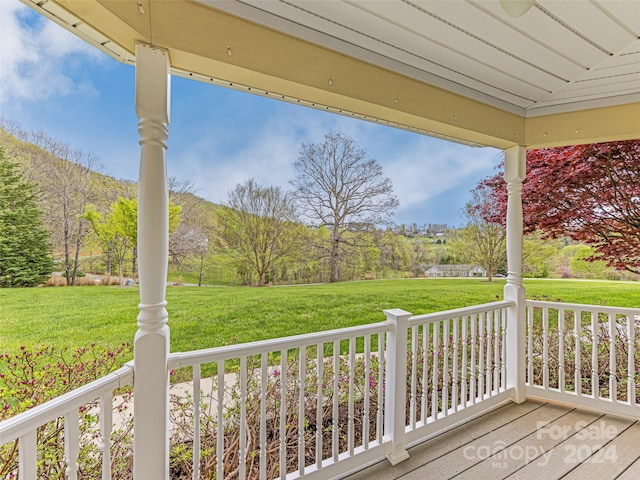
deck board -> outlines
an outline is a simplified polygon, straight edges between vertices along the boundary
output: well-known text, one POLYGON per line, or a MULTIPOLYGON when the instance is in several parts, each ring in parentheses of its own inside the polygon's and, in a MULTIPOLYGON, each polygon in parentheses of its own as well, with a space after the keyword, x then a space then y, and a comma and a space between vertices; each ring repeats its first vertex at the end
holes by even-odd
POLYGON ((616 480, 636 480, 640 478, 640 459, 638 459, 619 476, 616 480))
POLYGON ((600 479, 640 480, 640 421, 576 408, 529 400, 525 403, 505 405, 414 447, 409 450, 410 458, 393 467, 386 460, 348 477, 348 480, 435 480, 454 479, 485 480, 516 479, 548 480, 561 479, 572 480, 594 478, 600 479))
POLYGON ((570 474, 565 477, 566 480, 581 480, 585 478, 589 475, 593 478, 613 478, 631 470, 630 468, 635 461, 635 474, 629 478, 640 479, 640 461, 638 460, 640 448, 640 423, 636 422, 631 426, 603 445, 602 449, 573 470, 570 474))

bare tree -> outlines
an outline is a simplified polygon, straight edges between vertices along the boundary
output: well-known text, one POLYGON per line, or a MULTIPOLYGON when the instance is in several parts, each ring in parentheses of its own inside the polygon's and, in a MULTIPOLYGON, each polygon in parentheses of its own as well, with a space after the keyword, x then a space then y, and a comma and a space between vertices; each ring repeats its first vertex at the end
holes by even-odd
POLYGON ((369 229, 373 226, 387 223, 399 203, 397 198, 394 194, 391 180, 384 176, 382 168, 375 159, 366 159, 366 150, 357 147, 353 139, 340 132, 329 132, 320 144, 303 144, 294 166, 297 175, 291 183, 295 188, 295 197, 303 215, 316 226, 325 226, 330 232, 329 244, 330 282, 339 281, 339 263, 343 252, 340 246, 347 246, 351 242, 345 233, 369 229))
POLYGON ((466 222, 466 226, 454 232, 450 245, 455 256, 464 262, 478 264, 488 271, 488 281, 491 282, 494 275, 500 267, 504 267, 506 260, 506 230, 502 224, 488 221, 483 217, 482 212, 489 208, 491 191, 487 187, 473 190, 473 199, 465 205, 464 215, 466 222))
POLYGON ((303 227, 296 223, 294 200, 278 187, 262 187, 255 180, 251 179, 242 184, 238 184, 230 194, 225 208, 219 210, 219 220, 228 243, 244 267, 257 275, 259 286, 265 286, 267 275, 277 263, 296 249, 302 236, 296 232, 303 227))
POLYGON ((96 186, 100 178, 99 172, 101 167, 99 160, 92 154, 73 149, 66 143, 56 140, 41 132, 32 132, 28 134, 23 133, 24 139, 34 144, 23 151, 29 157, 31 166, 30 174, 40 185, 41 191, 42 207, 54 240, 54 250, 61 258, 67 285, 75 285, 79 266, 79 257, 87 232, 87 220, 82 216, 88 204, 95 201, 96 186))

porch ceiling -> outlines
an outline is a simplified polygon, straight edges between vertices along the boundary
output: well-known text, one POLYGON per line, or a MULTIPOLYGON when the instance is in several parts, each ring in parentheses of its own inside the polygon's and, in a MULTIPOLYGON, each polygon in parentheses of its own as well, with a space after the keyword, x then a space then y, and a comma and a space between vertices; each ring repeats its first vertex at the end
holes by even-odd
POLYGON ((102 0, 91 2, 80 0, 22 0, 121 61, 134 62, 134 43, 141 40, 168 49, 173 73, 273 97, 470 143, 505 148, 519 144, 530 148, 640 137, 640 1, 579 1, 539 0, 520 18, 508 17, 497 1, 352 0, 306 1, 264 0, 257 2, 202 0, 102 0))

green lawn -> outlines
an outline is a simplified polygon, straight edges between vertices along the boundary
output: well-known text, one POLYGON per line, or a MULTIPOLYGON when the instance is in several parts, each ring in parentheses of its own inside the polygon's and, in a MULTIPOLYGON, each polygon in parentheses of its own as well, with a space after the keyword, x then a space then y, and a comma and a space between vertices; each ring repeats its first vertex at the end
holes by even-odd
MULTIPOLYGON (((425 313, 489 302, 502 298, 503 279, 489 283, 484 280, 460 280, 420 279, 356 282, 306 286, 261 288, 169 287, 167 293, 172 351, 183 351, 284 336, 382 321, 384 309, 401 308, 415 314, 425 313)), ((41 344, 68 347, 87 346, 93 342, 101 346, 114 346, 134 339, 139 293, 137 288, 99 287, 60 288, 0 289, 0 353, 16 353, 22 344, 29 348, 41 344)), ((640 306, 640 284, 597 281, 526 280, 528 297, 599 305, 640 306)))

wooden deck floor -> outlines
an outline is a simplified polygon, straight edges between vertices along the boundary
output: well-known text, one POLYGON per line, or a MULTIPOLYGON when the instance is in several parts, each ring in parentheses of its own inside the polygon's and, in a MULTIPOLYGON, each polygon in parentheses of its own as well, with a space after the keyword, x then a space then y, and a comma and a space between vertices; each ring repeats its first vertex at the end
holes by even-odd
POLYGON ((346 478, 350 480, 424 480, 467 479, 474 480, 525 479, 544 480, 567 479, 575 480, 606 479, 640 480, 640 421, 542 402, 528 401, 522 404, 508 404, 410 449, 410 459, 392 467, 386 460, 346 478))

